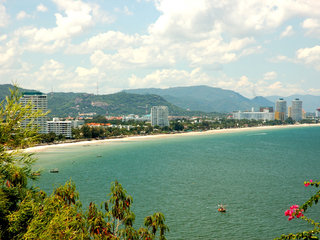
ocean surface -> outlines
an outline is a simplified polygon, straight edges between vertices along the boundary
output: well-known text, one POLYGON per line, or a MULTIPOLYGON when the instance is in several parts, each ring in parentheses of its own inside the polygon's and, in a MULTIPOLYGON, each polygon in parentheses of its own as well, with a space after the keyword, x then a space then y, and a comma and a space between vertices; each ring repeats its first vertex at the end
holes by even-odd
MULTIPOLYGON (((303 127, 298 128, 275 129, 191 136, 179 136, 138 140, 123 142, 111 142, 104 144, 52 148, 37 154, 39 159, 34 169, 42 169, 43 173, 36 185, 51 194, 53 188, 71 179, 75 182, 84 208, 92 201, 99 204, 107 199, 111 182, 118 180, 133 198, 133 210, 136 215, 136 227, 142 226, 144 217, 158 211, 163 212, 170 230, 167 239, 272 239, 283 234, 312 228, 302 220, 296 219, 289 222, 283 212, 293 204, 301 204, 309 198, 316 189, 312 187, 305 188, 303 181, 311 179, 320 179, 320 127, 303 127), (221 213, 216 210, 219 203, 227 204, 227 213, 221 213), (59 173, 48 173, 51 168, 59 168, 59 173)), ((307 211, 306 215, 319 220, 320 206, 316 205, 307 211)))

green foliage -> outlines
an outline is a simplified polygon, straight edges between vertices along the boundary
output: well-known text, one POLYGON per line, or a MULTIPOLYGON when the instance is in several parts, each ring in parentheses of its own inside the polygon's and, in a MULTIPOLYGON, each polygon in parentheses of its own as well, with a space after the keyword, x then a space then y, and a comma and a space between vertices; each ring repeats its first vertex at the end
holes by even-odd
MULTIPOLYGON (((164 216, 160 213, 147 217, 146 226, 137 230, 133 227, 135 216, 131 209, 132 199, 117 181, 112 184, 110 198, 104 205, 104 211, 98 209, 94 203, 90 203, 88 211, 84 212, 74 183, 70 180, 63 186, 57 187, 49 197, 39 189, 34 189, 28 185, 28 180, 36 180, 37 176, 32 171, 32 165, 35 160, 32 154, 24 153, 18 149, 30 146, 38 140, 37 130, 30 125, 25 128, 21 128, 21 121, 42 116, 42 112, 32 111, 32 106, 22 106, 19 102, 19 89, 15 87, 6 101, 1 103, 0 114, 0 191, 0 239, 37 239, 41 240, 82 239, 86 240, 97 239, 130 239, 134 240, 143 239, 165 239, 165 233, 168 229, 164 222, 164 216)), ((91 134, 97 134, 94 130, 91 134)), ((49 135, 48 139, 54 137, 49 135)))
POLYGON ((17 87, 16 86, 10 91, 10 95, 0 103, 0 239, 12 239, 12 234, 8 231, 9 227, 9 221, 8 216, 19 208, 19 204, 25 198, 28 193, 33 191, 32 188, 27 187, 28 179, 35 179, 38 177, 32 174, 32 165, 35 160, 31 154, 25 153, 17 150, 30 146, 31 146, 37 142, 39 138, 37 133, 37 129, 32 126, 32 122, 31 120, 25 128, 21 128, 21 123, 27 119, 32 119, 45 115, 39 111, 33 111, 31 105, 23 106, 19 101, 21 96, 17 87))
MULTIPOLYGON (((299 218, 309 223, 313 228, 313 229, 295 233, 295 234, 291 233, 286 235, 282 234, 280 238, 275 238, 276 240, 295 239, 319 239, 320 229, 320 222, 318 222, 304 215, 299 218)), ((305 214, 309 208, 311 208, 313 205, 318 203, 320 196, 320 190, 317 190, 315 194, 308 199, 305 203, 301 205, 297 211, 293 214, 293 216, 297 216, 300 211, 301 211, 305 214)), ((309 185, 314 187, 319 188, 320 184, 320 182, 306 181, 304 182, 305 186, 309 186, 309 185)))
POLYGON ((213 112, 231 112, 237 110, 248 110, 253 107, 258 108, 261 106, 272 106, 275 104, 262 97, 257 97, 253 99, 248 99, 233 91, 221 89, 222 88, 215 88, 207 86, 192 86, 188 87, 176 87, 164 89, 150 88, 144 89, 140 89, 124 90, 128 93, 145 94, 155 94, 163 97, 164 99, 173 104, 184 109, 189 109, 194 111, 213 112))

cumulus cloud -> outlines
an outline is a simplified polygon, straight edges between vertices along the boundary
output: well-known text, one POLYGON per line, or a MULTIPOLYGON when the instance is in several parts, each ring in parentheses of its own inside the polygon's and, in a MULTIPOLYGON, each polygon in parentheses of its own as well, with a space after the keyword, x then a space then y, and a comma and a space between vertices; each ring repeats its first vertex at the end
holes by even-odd
POLYGON ((290 36, 294 34, 293 28, 290 24, 289 26, 287 26, 285 30, 281 33, 280 38, 282 38, 290 36))
POLYGON ((306 31, 307 35, 309 35, 319 37, 320 37, 320 19, 318 18, 308 18, 303 21, 302 26, 307 32, 306 31))
POLYGON ((138 46, 143 44, 143 37, 137 34, 133 35, 128 35, 118 31, 110 31, 98 34, 81 43, 77 45, 70 45, 66 50, 67 53, 72 54, 86 54, 91 53, 97 50, 117 50, 122 48, 126 48, 132 46, 138 46))
POLYGON ((6 9, 4 5, 0 3, 0 27, 4 27, 8 25, 7 24, 9 23, 9 16, 6 11, 6 9))
POLYGON ((320 46, 318 45, 311 48, 304 48, 300 49, 296 52, 296 56, 297 60, 307 65, 309 65, 313 67, 317 70, 320 71, 320 46))
POLYGON ((157 70, 141 78, 133 74, 129 79, 129 86, 132 88, 141 88, 146 86, 151 87, 163 88, 179 86, 187 86, 194 85, 209 84, 211 80, 209 76, 201 71, 199 68, 197 68, 191 71, 173 69, 169 69, 157 70))
POLYGON ((272 0, 261 1, 253 0, 231 0, 227 1, 213 0, 201 0, 197 1, 187 0, 156 0, 156 7, 162 14, 156 22, 150 27, 150 31, 164 35, 170 35, 174 37, 178 34, 185 37, 194 36, 192 33, 199 33, 196 35, 201 35, 211 31, 215 28, 219 28, 234 35, 253 34, 272 30, 282 25, 287 20, 295 16, 318 16, 318 10, 320 7, 320 3, 316 1, 290 0, 277 2, 272 0))
POLYGON ((273 80, 277 78, 277 73, 273 71, 271 72, 269 72, 265 73, 263 79, 268 81, 269 80, 273 80))
POLYGON ((132 13, 127 6, 124 6, 123 9, 117 8, 115 8, 115 12, 121 13, 125 13, 124 14, 129 16, 133 15, 133 11, 132 13))
POLYGON ((16 19, 18 20, 22 20, 27 18, 31 18, 32 16, 28 14, 24 11, 21 11, 17 14, 16 19))
MULTIPOLYGON (((29 42, 25 48, 30 49, 34 51, 41 51, 50 49, 54 51, 54 50, 66 45, 65 42, 73 37, 83 33, 87 29, 95 24, 95 18, 103 21, 106 15, 102 16, 99 6, 93 4, 89 4, 79 0, 75 5, 73 0, 53 0, 57 6, 59 10, 65 14, 57 13, 55 14, 56 22, 56 27, 51 28, 47 28, 25 27, 18 30, 16 32, 17 35, 26 39, 29 42)), ((41 6, 40 9, 45 10, 41 6)))
POLYGON ((42 3, 37 6, 37 11, 42 12, 47 12, 48 10, 48 8, 44 5, 42 3))

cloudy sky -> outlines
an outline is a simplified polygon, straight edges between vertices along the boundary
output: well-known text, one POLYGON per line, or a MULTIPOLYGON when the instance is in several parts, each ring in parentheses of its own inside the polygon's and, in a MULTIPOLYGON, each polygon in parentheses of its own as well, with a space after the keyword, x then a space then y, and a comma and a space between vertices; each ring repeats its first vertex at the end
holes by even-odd
POLYGON ((156 87, 163 88, 179 86, 205 85, 237 91, 247 97, 275 95, 287 96, 294 93, 320 95, 320 0, 314 0, 162 0, 0 0, 0 84, 16 82, 22 87, 44 91, 83 92, 97 93, 97 83, 99 87, 99 94, 116 92, 123 89, 156 87))

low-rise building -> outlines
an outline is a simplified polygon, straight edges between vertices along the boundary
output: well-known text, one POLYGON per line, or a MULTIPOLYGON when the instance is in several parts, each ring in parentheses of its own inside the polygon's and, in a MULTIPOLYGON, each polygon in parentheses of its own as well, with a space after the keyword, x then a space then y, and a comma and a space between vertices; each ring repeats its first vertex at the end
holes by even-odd
POLYGON ((243 119, 254 120, 259 120, 270 121, 275 119, 275 114, 272 112, 268 112, 270 111, 266 110, 263 112, 240 112, 242 111, 234 112, 233 115, 233 119, 237 119, 239 120, 243 119))

